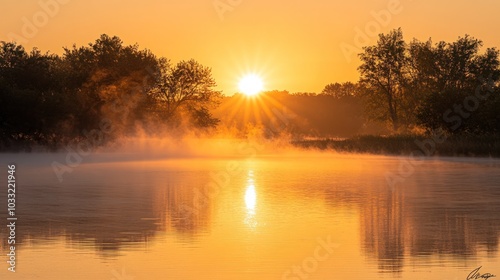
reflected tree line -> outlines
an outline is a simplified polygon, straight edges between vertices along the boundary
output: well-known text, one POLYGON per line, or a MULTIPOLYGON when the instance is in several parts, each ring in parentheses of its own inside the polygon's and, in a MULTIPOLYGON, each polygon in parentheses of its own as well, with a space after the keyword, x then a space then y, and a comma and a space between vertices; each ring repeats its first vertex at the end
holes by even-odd
MULTIPOLYGON (((463 188, 446 180, 456 180, 437 169, 427 177, 416 174, 415 179, 393 190, 388 187, 383 179, 378 180, 368 179, 362 184, 351 185, 331 184, 317 192, 324 192, 324 196, 311 195, 310 191, 301 188, 281 189, 282 192, 292 191, 298 200, 324 199, 335 208, 341 205, 359 209, 361 247, 366 255, 378 262, 380 270, 394 272, 403 271, 406 256, 455 256, 461 259, 473 258, 483 251, 495 255, 499 248, 500 221, 498 199, 500 192, 479 169, 468 175, 463 188), (478 186, 471 192, 471 182, 478 186)), ((190 243, 210 232, 214 220, 219 196, 214 195, 209 187, 199 183, 207 178, 198 180, 186 174, 171 182, 164 182, 167 176, 146 181, 139 179, 141 187, 135 182, 123 183, 125 179, 116 178, 107 187, 73 184, 57 187, 44 186, 30 187, 29 194, 23 196, 23 211, 18 217, 24 221, 20 226, 16 240, 19 248, 29 244, 63 237, 68 243, 86 246, 107 256, 113 256, 121 250, 137 246, 141 247, 155 239, 159 233, 175 236, 175 240, 190 243)), ((7 242, 0 242, 0 246, 6 246, 7 242)))
POLYGON ((251 127, 263 127, 267 138, 285 133, 297 136, 347 137, 359 134, 399 133, 416 132, 422 133, 443 130, 449 134, 498 134, 500 127, 500 72, 499 51, 494 48, 481 49, 483 42, 467 35, 453 42, 405 41, 401 28, 381 35, 375 45, 365 47, 360 55, 359 82, 334 83, 327 85, 321 93, 290 93, 286 91, 272 91, 263 93, 260 98, 253 99, 237 94, 226 98, 218 91, 210 69, 193 60, 182 61, 174 65, 166 58, 159 58, 147 49, 139 49, 138 45, 124 45, 120 38, 104 35, 86 46, 65 48, 62 55, 43 53, 36 48, 30 51, 15 42, 0 42, 0 148, 4 150, 23 149, 36 145, 56 149, 64 145, 84 139, 91 130, 99 128, 104 119, 111 128, 104 143, 119 136, 136 134, 138 130, 152 135, 164 133, 172 134, 190 131, 236 130, 237 135, 246 135, 251 127))
MULTIPOLYGON (((53 186, 41 185, 25 189, 29 195, 23 195, 23 211, 17 217, 25 222, 19 226, 16 236, 16 248, 20 248, 62 240, 71 245, 83 249, 94 250, 104 257, 115 257, 123 250, 145 246, 154 240, 158 233, 172 235, 181 242, 193 242, 202 233, 210 231, 215 200, 206 195, 209 191, 188 175, 171 184, 157 181, 153 178, 145 185, 143 180, 138 179, 139 182, 123 180, 114 174, 117 178, 108 179, 108 186, 73 183, 53 186)), ((0 232, 0 250, 6 250, 9 246, 6 240, 8 236, 0 232)), ((6 199, 4 194, 0 196, 6 199)))
POLYGON ((500 218, 497 214, 500 208, 497 202, 500 193, 497 187, 490 184, 488 177, 482 180, 480 171, 465 175, 464 182, 473 182, 474 191, 471 191, 471 183, 464 183, 463 187, 452 182, 457 178, 450 178, 450 174, 440 174, 441 170, 437 169, 424 176, 415 175, 416 179, 393 189, 384 184, 380 185, 374 182, 369 186, 347 188, 340 186, 328 189, 326 199, 333 205, 345 204, 349 205, 356 204, 360 211, 360 232, 361 242, 364 253, 376 260, 380 271, 393 272, 402 272, 408 255, 416 257, 454 256, 460 259, 476 258, 480 252, 485 252, 490 256, 495 256, 499 249, 500 218))
MULTIPOLYGON (((23 211, 17 216, 25 221, 18 229, 16 237, 16 248, 29 247, 38 244, 56 242, 60 239, 67 243, 82 249, 94 250, 104 256, 112 257, 117 255, 122 248, 133 247, 142 247, 156 236, 160 219, 154 211, 154 205, 139 203, 143 200, 153 200, 154 193, 141 191, 134 186, 121 185, 119 191, 100 186, 74 185, 54 187, 42 185, 29 188, 30 194, 23 196, 23 211), (121 196, 121 192, 134 194, 132 196, 121 196)), ((2 246, 7 245, 6 239, 2 241, 2 246)))

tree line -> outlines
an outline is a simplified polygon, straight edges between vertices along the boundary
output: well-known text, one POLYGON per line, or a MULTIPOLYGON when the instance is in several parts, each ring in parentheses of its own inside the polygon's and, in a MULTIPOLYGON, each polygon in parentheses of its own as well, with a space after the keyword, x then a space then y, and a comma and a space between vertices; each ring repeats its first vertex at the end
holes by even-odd
POLYGON ((215 90, 216 83, 212 77, 210 68, 204 66, 193 60, 182 61, 173 66, 167 59, 157 57, 147 49, 140 50, 137 45, 126 45, 116 36, 101 35, 96 41, 85 46, 65 48, 62 55, 43 53, 35 48, 29 52, 15 42, 0 42, 0 148, 7 149, 25 148, 34 145, 56 148, 83 139, 89 131, 99 128, 103 120, 107 120, 112 127, 113 133, 109 133, 106 140, 110 140, 117 136, 135 132, 138 126, 152 134, 156 133, 160 125, 169 128, 183 127, 214 128, 219 121, 211 115, 210 110, 219 103, 222 96, 220 91, 215 90))
MULTIPOLYGON (((243 136, 259 128, 263 137, 270 138, 288 134, 294 138, 309 137, 350 137, 361 132, 368 133, 367 122, 364 118, 363 102, 357 92, 351 91, 357 88, 356 84, 348 82, 343 84, 338 83, 327 86, 323 92, 318 94, 303 92, 291 93, 287 91, 268 91, 260 93, 258 98, 249 98, 242 94, 237 94, 224 98, 220 107, 214 111, 214 115, 221 119, 221 126, 225 128, 231 128, 243 136)), ((379 127, 371 131, 380 131, 379 127)), ((371 127, 375 128, 372 123, 371 127)))
POLYGON ((424 42, 415 39, 407 44, 404 40, 402 30, 398 29, 385 34, 381 34, 376 45, 365 47, 359 56, 363 64, 359 65, 361 93, 364 97, 368 117, 391 123, 394 131, 406 130, 416 127, 423 128, 427 131, 440 130, 452 134, 472 133, 477 134, 490 134, 500 132, 500 95, 499 84, 500 74, 499 51, 495 48, 488 48, 481 54, 482 41, 466 35, 454 42, 449 43, 442 41, 435 43, 430 39, 424 42))
MULTIPOLYGON (((401 28, 380 35, 376 45, 364 47, 359 56, 362 64, 357 68, 360 74, 359 82, 334 83, 326 85, 321 93, 304 93, 272 92, 266 93, 297 115, 286 127, 289 131, 303 135, 326 137, 336 136, 347 137, 359 134, 378 134, 445 133, 449 135, 492 135, 500 133, 500 68, 499 51, 495 48, 488 48, 481 53, 482 41, 466 35, 453 42, 442 41, 435 43, 430 39, 424 42, 414 39, 409 43, 404 40, 401 28)), ((255 123, 252 118, 245 117, 255 123)), ((239 119, 245 119, 242 114, 239 119)))
POLYGON ((233 126, 240 131, 245 131, 250 123, 268 127, 265 137, 273 137, 284 132, 300 136, 330 137, 334 136, 347 137, 359 134, 382 133, 430 132, 440 130, 450 134, 498 134, 500 130, 500 69, 499 52, 495 47, 482 51, 482 41, 466 35, 451 43, 413 40, 409 43, 404 40, 402 30, 397 29, 385 34, 380 34, 376 45, 364 47, 359 56, 362 64, 358 67, 360 78, 358 82, 334 83, 326 85, 321 93, 290 93, 286 91, 272 91, 261 94, 258 101, 239 94, 229 97, 218 91, 210 69, 193 60, 182 61, 174 65, 166 58, 156 56, 147 49, 139 49, 138 45, 124 45, 120 38, 103 35, 89 45, 64 48, 62 55, 43 53, 36 48, 30 51, 15 42, 0 42, 0 150, 22 149, 37 145, 54 149, 83 140, 92 129, 100 128, 104 119, 110 128, 105 141, 109 141, 119 136, 132 135, 140 129, 149 135, 197 130, 207 131, 223 126, 233 126))

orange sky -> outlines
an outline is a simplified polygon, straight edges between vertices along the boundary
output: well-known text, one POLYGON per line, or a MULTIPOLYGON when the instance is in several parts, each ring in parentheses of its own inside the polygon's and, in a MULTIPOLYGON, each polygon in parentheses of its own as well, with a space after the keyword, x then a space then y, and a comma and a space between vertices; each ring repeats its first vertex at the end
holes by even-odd
POLYGON ((413 38, 452 41, 466 34, 482 39, 487 47, 500 46, 500 38, 498 34, 500 1, 479 0, 474 2, 465 0, 446 1, 416 0, 358 0, 348 1, 318 0, 314 1, 296 0, 277 1, 267 0, 137 0, 46 0, 30 1, 2 0, 0 4, 1 17, 0 40, 10 40, 14 37, 29 49, 35 45, 41 50, 61 54, 63 46, 82 45, 92 42, 103 33, 119 36, 127 44, 139 43, 141 48, 150 48, 156 55, 166 57, 175 62, 192 58, 211 68, 221 90, 230 95, 237 91, 237 83, 240 76, 247 72, 260 73, 264 79, 266 89, 288 90, 292 92, 320 92, 326 84, 333 82, 355 81, 359 78, 356 69, 359 63, 355 55, 346 55, 342 50, 341 45, 354 50, 360 46, 374 44, 377 38, 371 34, 402 27, 407 41, 413 38), (366 28, 369 34, 355 41, 357 30, 362 30, 366 34, 366 28), (378 22, 374 19, 374 13, 381 15, 378 22))

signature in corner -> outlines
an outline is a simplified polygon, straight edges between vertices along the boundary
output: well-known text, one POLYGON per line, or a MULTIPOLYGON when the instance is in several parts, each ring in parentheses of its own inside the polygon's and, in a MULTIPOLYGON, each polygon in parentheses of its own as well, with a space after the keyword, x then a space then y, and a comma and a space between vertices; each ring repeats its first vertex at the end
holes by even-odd
POLYGON ((478 271, 483 267, 481 266, 475 269, 467 276, 466 280, 479 279, 486 279, 495 277, 497 276, 490 273, 486 273, 482 274, 478 271))

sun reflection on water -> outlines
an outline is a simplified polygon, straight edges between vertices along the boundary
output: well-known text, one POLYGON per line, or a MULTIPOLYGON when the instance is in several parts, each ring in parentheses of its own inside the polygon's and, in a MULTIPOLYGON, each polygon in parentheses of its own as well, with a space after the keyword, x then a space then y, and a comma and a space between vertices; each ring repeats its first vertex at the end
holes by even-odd
POLYGON ((245 195, 245 202, 247 210, 247 212, 254 214, 255 213, 256 199, 256 194, 255 187, 253 184, 249 184, 247 187, 245 195))
POLYGON ((257 222, 255 218, 256 211, 257 195, 255 187, 255 184, 253 176, 253 171, 249 171, 248 173, 248 177, 247 181, 245 194, 244 198, 245 202, 246 210, 245 225, 246 223, 249 227, 254 228, 257 224, 257 222))

